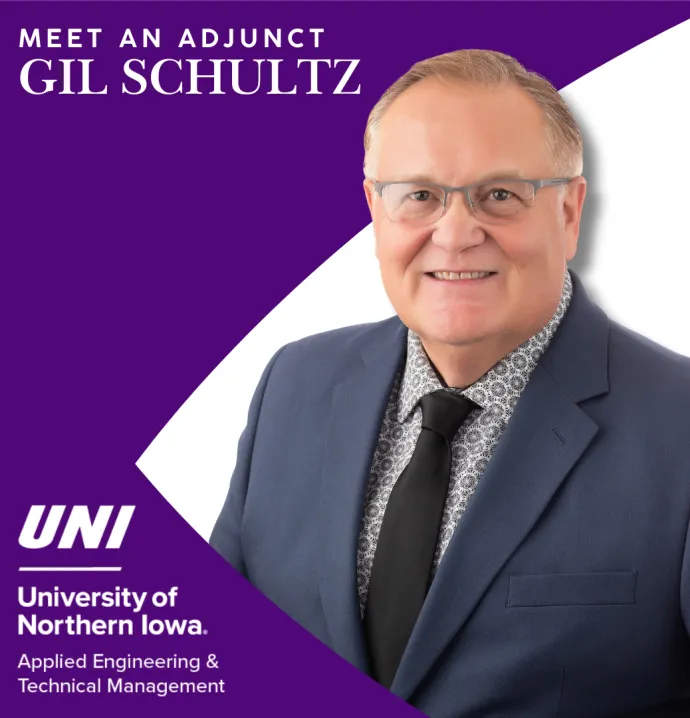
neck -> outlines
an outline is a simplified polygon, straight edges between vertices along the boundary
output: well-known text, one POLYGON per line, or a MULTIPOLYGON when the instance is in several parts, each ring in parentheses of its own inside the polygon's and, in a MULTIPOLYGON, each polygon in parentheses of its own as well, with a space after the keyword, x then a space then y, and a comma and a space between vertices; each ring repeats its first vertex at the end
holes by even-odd
POLYGON ((517 347, 529 338, 531 334, 523 338, 514 334, 509 338, 505 337, 500 340, 487 341, 462 345, 453 345, 430 342, 422 338, 422 344, 432 364, 447 386, 455 388, 465 388, 476 382, 496 364, 517 347))

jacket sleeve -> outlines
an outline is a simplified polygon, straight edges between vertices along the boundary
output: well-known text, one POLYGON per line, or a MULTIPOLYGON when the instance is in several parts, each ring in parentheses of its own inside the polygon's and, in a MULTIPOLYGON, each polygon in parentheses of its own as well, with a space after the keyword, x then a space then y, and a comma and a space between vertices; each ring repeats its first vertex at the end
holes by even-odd
POLYGON ((239 439, 236 464, 230 482, 229 490, 223 506, 209 539, 210 545, 215 549, 237 570, 247 578, 247 573, 241 543, 241 527, 245 502, 248 486, 257 428, 264 396, 271 372, 278 357, 285 347, 282 347, 272 358, 263 372, 250 404, 247 423, 239 439))

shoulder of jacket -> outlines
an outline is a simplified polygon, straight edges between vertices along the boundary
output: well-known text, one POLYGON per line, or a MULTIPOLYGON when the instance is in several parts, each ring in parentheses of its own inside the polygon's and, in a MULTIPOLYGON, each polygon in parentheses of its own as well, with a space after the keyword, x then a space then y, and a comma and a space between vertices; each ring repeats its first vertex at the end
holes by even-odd
POLYGON ((289 343, 283 347, 281 359, 303 360, 312 357, 321 357, 325 356, 342 357, 344 353, 360 350, 389 332, 394 331, 400 327, 400 321, 396 315, 385 320, 348 326, 330 330, 311 335, 289 343))

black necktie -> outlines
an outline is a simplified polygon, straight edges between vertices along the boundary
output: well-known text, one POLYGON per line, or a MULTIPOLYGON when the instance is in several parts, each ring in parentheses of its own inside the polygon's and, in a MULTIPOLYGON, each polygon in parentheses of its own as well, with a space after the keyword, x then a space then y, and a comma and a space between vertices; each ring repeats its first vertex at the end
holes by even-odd
POLYGON ((372 660, 374 678, 381 684, 389 688, 427 593, 430 581, 431 571, 448 489, 451 465, 451 444, 457 431, 476 404, 459 394, 441 390, 425 396, 420 401, 422 409, 422 427, 412 458, 396 482, 386 507, 371 571, 364 620, 364 628, 372 660))

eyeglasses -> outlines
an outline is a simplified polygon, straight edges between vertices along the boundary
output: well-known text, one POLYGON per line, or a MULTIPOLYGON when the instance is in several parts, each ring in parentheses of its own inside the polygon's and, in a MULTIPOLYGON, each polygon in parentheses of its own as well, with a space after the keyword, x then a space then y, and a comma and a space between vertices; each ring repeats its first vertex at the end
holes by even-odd
POLYGON ((533 180, 525 179, 494 179, 459 187, 451 187, 412 181, 381 182, 373 180, 373 187, 382 199, 386 215, 391 221, 409 226, 423 226, 434 223, 442 217, 447 207, 448 195, 452 192, 462 192, 475 216, 482 222, 490 224, 499 224, 513 221, 534 204, 537 191, 545 187, 565 185, 577 178, 553 178, 533 180))

